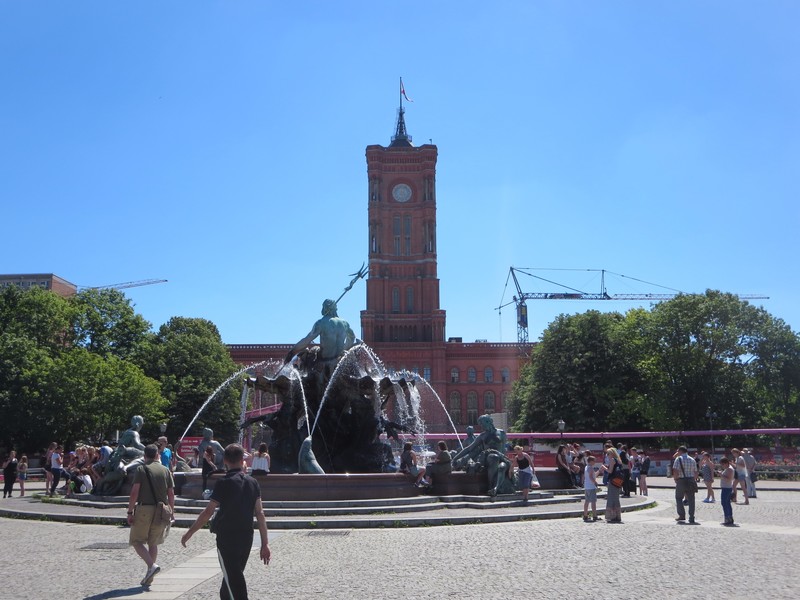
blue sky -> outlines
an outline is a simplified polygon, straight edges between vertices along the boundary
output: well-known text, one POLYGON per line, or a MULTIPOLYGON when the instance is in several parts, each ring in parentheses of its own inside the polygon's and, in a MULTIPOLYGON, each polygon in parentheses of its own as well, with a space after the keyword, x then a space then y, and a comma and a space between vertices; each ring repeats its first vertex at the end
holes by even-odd
MULTIPOLYGON (((367 256, 366 145, 388 144, 395 125, 400 75, 411 98, 405 120, 416 145, 432 140, 438 147, 438 250, 442 306, 447 312, 447 336, 510 342, 517 337, 512 306, 498 314, 509 267, 602 268, 690 293, 712 289, 771 296, 757 303, 799 330, 798 255, 800 136, 800 4, 794 1, 550 2, 403 1, 395 2, 75 2, 0 2, 0 273, 52 272, 85 287, 161 277, 170 283, 126 290, 138 309, 156 328, 174 315, 211 319, 228 343, 290 343, 302 338, 318 315, 322 299, 337 296, 367 256)), ((592 309, 625 311, 634 304, 547 301, 530 304, 531 340, 558 314, 592 309)), ((600 290, 596 272, 548 272, 544 276, 590 292, 600 290)), ((340 315, 358 326, 366 288, 362 281, 340 302, 340 315)), ((662 291, 610 278, 609 293, 662 291)), ((529 280, 527 291, 561 291, 529 280)))

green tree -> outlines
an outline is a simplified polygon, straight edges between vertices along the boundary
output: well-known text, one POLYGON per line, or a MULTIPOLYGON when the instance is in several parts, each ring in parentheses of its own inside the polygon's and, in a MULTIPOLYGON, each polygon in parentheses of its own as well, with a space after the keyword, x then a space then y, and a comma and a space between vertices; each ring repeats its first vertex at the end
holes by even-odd
POLYGON ((70 300, 75 307, 75 318, 73 326, 76 344, 83 347, 96 354, 103 356, 114 356, 120 358, 132 358, 146 341, 151 324, 134 311, 130 301, 121 291, 111 289, 103 290, 89 289, 80 292, 70 300))
POLYGON ((54 437, 67 443, 87 439, 99 440, 111 437, 115 430, 126 429, 133 414, 141 414, 147 423, 156 423, 163 418, 166 401, 161 395, 159 382, 147 377, 139 367, 127 361, 111 356, 104 358, 85 349, 77 347, 64 352, 54 362, 43 387, 42 401, 38 407, 44 411, 47 419, 44 424, 54 437))
POLYGON ((38 288, 23 290, 11 286, 0 293, 0 441, 5 447, 16 446, 19 450, 34 451, 54 440, 66 443, 109 435, 116 429, 126 428, 133 412, 139 412, 153 420, 161 419, 165 400, 160 396, 159 383, 149 378, 133 363, 120 358, 146 342, 146 321, 133 313, 127 301, 117 293, 91 293, 79 298, 65 299, 52 292, 38 288), (97 313, 116 314, 101 325, 97 313))
POLYGON ((571 428, 596 430, 645 429, 686 430, 706 428, 708 408, 717 413, 716 426, 730 428, 793 425, 800 416, 800 337, 781 320, 731 294, 709 291, 700 295, 681 295, 655 306, 652 310, 633 309, 624 316, 589 312, 579 315, 558 317, 547 329, 532 355, 532 363, 523 367, 519 381, 515 384, 512 410, 516 412, 516 428, 531 430, 554 430, 558 419, 563 418, 571 428))
POLYGON ((763 408, 753 403, 753 397, 747 395, 748 381, 753 371, 748 365, 757 355, 759 347, 770 334, 767 326, 771 318, 768 314, 731 294, 710 290, 701 295, 682 295, 654 306, 645 335, 645 347, 658 372, 655 379, 650 381, 650 388, 668 405, 670 426, 680 429, 704 428, 707 424, 705 414, 709 408, 717 413, 719 427, 750 427, 758 425, 763 408))
POLYGON ((607 430, 635 421, 631 416, 631 400, 636 397, 637 376, 621 347, 619 331, 623 318, 620 314, 589 311, 583 314, 559 316, 545 331, 539 344, 535 347, 530 364, 523 367, 520 380, 514 387, 514 405, 519 411, 516 428, 531 431, 554 431, 559 419, 563 419, 572 430, 607 430))
MULTIPOLYGON (((179 437, 211 394, 237 370, 214 324, 205 319, 173 317, 169 322, 161 326, 150 346, 144 362, 147 374, 161 382, 162 392, 168 401, 168 435, 172 440, 179 437)), ((240 414, 239 395, 240 386, 231 385, 220 390, 198 418, 189 434, 198 436, 203 427, 209 427, 214 430, 216 437, 226 442, 237 441, 240 414)))

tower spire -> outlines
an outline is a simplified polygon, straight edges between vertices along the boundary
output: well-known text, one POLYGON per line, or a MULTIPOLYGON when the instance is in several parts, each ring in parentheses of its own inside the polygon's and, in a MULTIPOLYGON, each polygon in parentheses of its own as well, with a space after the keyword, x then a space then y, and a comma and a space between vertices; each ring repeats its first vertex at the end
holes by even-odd
POLYGON ((411 101, 406 94, 401 76, 400 81, 400 95, 399 93, 400 104, 397 121, 395 134, 391 139, 390 147, 413 147, 411 136, 407 133, 404 117, 405 110, 403 106, 403 98, 405 97, 407 101, 411 101))
POLYGON ((404 117, 405 108, 401 105, 398 111, 398 115, 395 134, 392 137, 390 147, 412 147, 412 137, 407 132, 404 117))

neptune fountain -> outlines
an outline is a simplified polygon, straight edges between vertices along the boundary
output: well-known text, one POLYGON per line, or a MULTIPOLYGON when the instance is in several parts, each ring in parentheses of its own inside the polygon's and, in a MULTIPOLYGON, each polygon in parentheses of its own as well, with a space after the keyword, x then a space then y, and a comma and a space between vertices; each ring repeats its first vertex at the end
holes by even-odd
POLYGON ((245 421, 245 426, 261 420, 273 431, 270 447, 271 471, 278 473, 373 473, 395 471, 393 452, 389 444, 381 440, 381 434, 397 438, 397 431, 412 432, 420 427, 418 392, 413 378, 389 376, 369 348, 356 339, 347 321, 338 317, 336 301, 326 299, 322 307, 322 317, 314 325, 309 334, 292 347, 280 369, 272 375, 263 374, 247 379, 247 385, 277 395, 281 406, 277 412, 245 421), (390 420, 386 414, 391 409, 400 422, 390 420), (320 345, 307 346, 319 335, 320 345))

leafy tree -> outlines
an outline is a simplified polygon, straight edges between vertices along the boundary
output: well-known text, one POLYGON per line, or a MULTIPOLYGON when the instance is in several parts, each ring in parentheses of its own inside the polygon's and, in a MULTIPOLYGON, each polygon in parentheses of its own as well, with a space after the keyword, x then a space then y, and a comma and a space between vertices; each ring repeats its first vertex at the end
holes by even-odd
POLYGON ((531 430, 553 429, 560 417, 579 430, 649 429, 684 430, 705 428, 708 408, 717 413, 716 425, 726 428, 792 425, 800 416, 800 337, 782 321, 730 294, 709 290, 703 295, 681 295, 655 306, 652 310, 634 309, 623 316, 590 311, 581 315, 561 316, 548 326, 515 387, 512 409, 517 411, 516 427, 531 430))
POLYGON ((75 308, 68 300, 49 291, 38 287, 22 290, 15 286, 10 286, 0 291, 0 333, 5 336, 13 336, 25 339, 52 356, 55 355, 71 342, 71 330, 75 317, 75 308))
POLYGON ((132 358, 146 340, 151 324, 135 312, 129 299, 120 291, 111 289, 105 290, 88 289, 80 292, 70 300, 76 306, 74 326, 75 343, 98 355, 122 358, 132 358))
POLYGON ((146 321, 133 313, 127 301, 116 292, 99 294, 93 293, 78 298, 66 299, 39 287, 26 290, 10 287, 0 292, 0 441, 6 447, 16 446, 22 450, 37 450, 54 439, 66 443, 110 434, 116 429, 126 427, 134 410, 154 420, 160 419, 164 403, 157 381, 146 378, 139 366, 119 358, 146 341, 146 335, 142 335, 142 323, 147 328, 146 321), (95 315, 99 312, 116 315, 101 326, 95 315))
MULTIPOLYGON (((143 359, 148 375, 159 380, 162 386, 162 392, 169 402, 168 436, 172 439, 180 437, 197 412, 213 392, 237 370, 214 324, 205 319, 173 317, 169 322, 161 326, 148 351, 148 356, 143 359)), ((219 439, 229 443, 238 439, 238 427, 240 415, 238 386, 229 386, 222 389, 202 412, 189 434, 198 436, 203 427, 210 427, 219 439)))
POLYGON ((535 347, 530 364, 523 367, 520 380, 516 385, 514 395, 518 399, 520 411, 516 428, 529 431, 555 430, 558 419, 564 419, 573 430, 599 430, 610 429, 630 421, 629 399, 636 394, 636 372, 628 363, 620 345, 619 329, 623 318, 620 314, 589 311, 579 315, 561 315, 546 329, 539 344, 535 347))
POLYGON ((81 348, 72 348, 64 353, 54 362, 46 380, 39 409, 43 411, 42 421, 55 438, 69 443, 89 438, 96 440, 110 437, 115 430, 126 429, 132 416, 136 414, 142 415, 147 423, 155 423, 162 419, 166 402, 161 395, 159 383, 145 375, 139 367, 131 363, 112 356, 105 358, 81 348))

